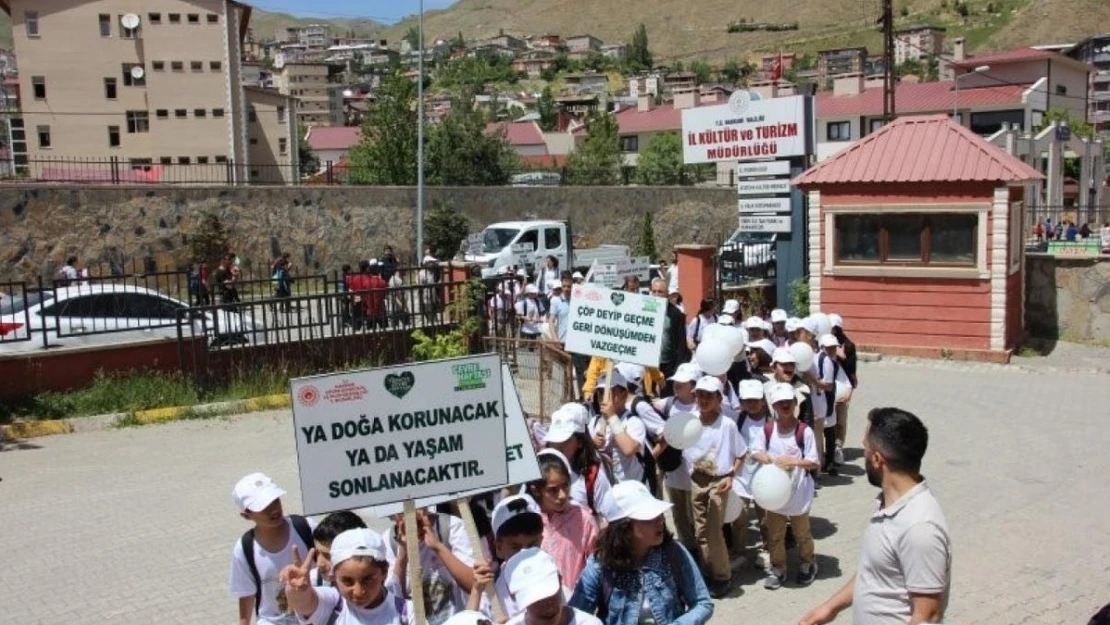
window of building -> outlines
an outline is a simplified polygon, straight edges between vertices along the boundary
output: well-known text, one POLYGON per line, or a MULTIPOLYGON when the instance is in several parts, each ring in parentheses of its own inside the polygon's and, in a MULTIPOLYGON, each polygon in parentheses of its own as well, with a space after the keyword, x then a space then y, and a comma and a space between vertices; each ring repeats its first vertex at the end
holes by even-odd
POLYGON ((161 24, 162 19, 161 17, 161 13, 148 13, 148 21, 152 24, 161 24))
POLYGON ((206 156, 198 156, 196 160, 197 164, 208 164, 210 159, 206 156))
POLYGON ((179 24, 181 20, 181 15, 177 13, 168 13, 168 19, 169 23, 174 24, 179 24))
POLYGON ((200 18, 199 14, 187 14, 187 22, 190 24, 200 24, 200 18))
POLYGON ((1004 111, 974 112, 970 116, 970 129, 977 134, 985 136, 992 134, 1001 129, 1002 124, 1017 125, 1019 129, 1024 129, 1024 112, 1020 110, 1004 111))
POLYGON ((171 61, 171 70, 175 72, 183 72, 183 61, 171 61))
POLYGON ((249 144, 252 145, 257 145, 258 143, 258 139, 254 137, 251 137, 249 140, 249 144))
POLYGON ((119 147, 121 143, 121 135, 119 126, 108 126, 108 142, 110 147, 119 147))
POLYGON ((624 136, 620 137, 622 152, 638 152, 638 136, 632 135, 634 136, 624 136))
POLYGON ((869 121, 869 134, 877 131, 882 128, 885 124, 884 120, 880 119, 873 119, 869 121))
POLYGON ((257 112, 253 106, 248 109, 248 120, 253 123, 258 121, 257 112))
POLYGON ((217 24, 219 21, 219 15, 214 13, 210 13, 206 15, 208 24, 217 24))
POLYGON ((1067 94, 1067 86, 1060 84, 1055 85, 1055 94, 1063 96, 1067 94))
POLYGON ((207 113, 207 109, 199 108, 194 110, 194 117, 199 118, 205 118, 207 113))
POLYGON ((827 125, 827 141, 847 141, 851 140, 851 125, 849 121, 844 121, 842 122, 829 122, 827 125))
POLYGON ((156 110, 156 117, 159 119, 167 119, 168 117, 168 110, 166 109, 160 109, 156 110))
POLYGON ((102 37, 111 37, 111 16, 108 14, 99 14, 98 19, 100 35, 102 37))
POLYGON ((215 156, 214 158, 214 162, 218 164, 222 164, 227 163, 227 159, 228 160, 226 156, 215 156))
POLYGON ((203 71, 203 63, 200 61, 191 61, 190 65, 191 71, 195 72, 199 72, 203 71))
POLYGON ((45 99, 47 95, 45 77, 39 76, 32 76, 32 85, 33 95, 35 99, 45 99))
POLYGON ((212 110, 212 116, 216 118, 222 118, 224 115, 224 109, 220 108, 217 108, 212 110))
POLYGON ((122 65, 123 85, 133 87, 141 87, 145 86, 145 75, 142 64, 136 64, 126 63, 122 65))
POLYGON ((170 165, 174 162, 173 161, 172 157, 160 157, 160 163, 164 165, 170 165))
POLYGON ((222 63, 219 61, 211 61, 209 65, 211 71, 218 72, 222 70, 222 63))
POLYGON ((178 157, 177 162, 182 165, 187 165, 191 163, 191 158, 189 157, 181 156, 183 157, 178 157))
POLYGON ((118 94, 118 83, 116 78, 112 77, 106 77, 104 80, 104 91, 106 99, 113 100, 117 98, 118 94))
POLYGON ((279 154, 283 155, 287 154, 288 148, 288 140, 285 138, 279 138, 278 142, 279 150, 279 154))
POLYGON ((251 169, 250 172, 250 177, 253 178, 258 178, 260 174, 259 170, 257 169, 251 169))
POLYGON ((176 118, 182 119, 187 117, 187 110, 185 109, 175 109, 174 113, 176 118))
POLYGON ((977 264, 978 213, 896 213, 879 215, 871 214, 840 214, 835 216, 836 244, 836 262, 848 264, 933 265, 971 266, 977 264))
POLYGON ((127 129, 129 134, 144 133, 149 133, 149 115, 147 111, 126 111, 127 129))
POLYGON ((120 39, 139 39, 140 33, 141 25, 138 25, 134 28, 127 28, 123 23, 125 16, 120 14, 119 18, 120 24, 119 23, 120 39))
POLYGON ((152 61, 152 70, 161 72, 165 70, 165 65, 164 61, 152 61))
POLYGON ((24 15, 25 33, 27 37, 36 37, 40 36, 39 25, 39 15, 38 11, 25 11, 24 15))
POLYGON ((286 119, 286 108, 283 106, 278 106, 276 110, 277 110, 277 119, 279 123, 285 123, 286 119))
POLYGON ((38 143, 40 148, 51 148, 51 131, 49 125, 39 125, 37 128, 38 143))

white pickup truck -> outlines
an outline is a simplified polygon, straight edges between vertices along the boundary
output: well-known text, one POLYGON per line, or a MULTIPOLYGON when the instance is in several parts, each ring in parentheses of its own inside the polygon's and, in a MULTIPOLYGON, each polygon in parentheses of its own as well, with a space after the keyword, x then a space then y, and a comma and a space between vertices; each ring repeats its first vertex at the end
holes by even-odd
POLYGON ((494 276, 508 266, 522 267, 531 274, 544 266, 544 259, 548 256, 554 256, 558 261, 561 270, 578 270, 585 273, 595 260, 602 263, 614 261, 629 257, 629 247, 622 245, 603 245, 593 248, 574 249, 570 222, 554 220, 530 220, 492 223, 481 232, 480 246, 476 245, 477 236, 474 245, 464 244, 466 261, 480 264, 483 278, 494 276), (531 252, 522 252, 530 246, 531 252))

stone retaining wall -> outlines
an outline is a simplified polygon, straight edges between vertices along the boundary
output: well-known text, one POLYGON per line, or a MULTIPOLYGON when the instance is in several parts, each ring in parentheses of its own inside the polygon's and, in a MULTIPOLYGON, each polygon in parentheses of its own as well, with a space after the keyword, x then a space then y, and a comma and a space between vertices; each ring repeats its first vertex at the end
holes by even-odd
POLYGON ((1031 254, 1027 256, 1025 322, 1027 332, 1034 337, 1051 338, 1085 342, 1110 342, 1110 258, 1078 258, 1031 254))

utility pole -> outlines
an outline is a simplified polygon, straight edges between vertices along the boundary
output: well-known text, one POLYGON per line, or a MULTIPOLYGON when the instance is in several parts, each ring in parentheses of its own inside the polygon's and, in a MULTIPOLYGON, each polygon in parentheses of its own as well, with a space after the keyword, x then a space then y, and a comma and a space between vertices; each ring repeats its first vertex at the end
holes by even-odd
POLYGON ((416 243, 415 256, 417 265, 421 265, 424 252, 424 103, 424 34, 423 30, 424 22, 424 0, 420 0, 419 7, 418 30, 418 42, 419 66, 417 111, 418 117, 417 186, 416 229, 416 243))
POLYGON ((895 95, 894 66, 894 23, 893 0, 883 0, 883 13, 880 20, 882 25, 884 46, 883 56, 884 64, 884 123, 892 122, 896 114, 895 95))

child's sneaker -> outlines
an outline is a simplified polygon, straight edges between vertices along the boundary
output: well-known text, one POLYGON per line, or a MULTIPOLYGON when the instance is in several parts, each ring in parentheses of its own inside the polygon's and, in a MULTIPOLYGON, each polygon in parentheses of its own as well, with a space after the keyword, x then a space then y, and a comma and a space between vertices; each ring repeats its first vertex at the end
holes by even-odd
POLYGON ((765 549, 760 549, 754 562, 754 564, 757 568, 766 570, 770 568, 770 561, 769 554, 765 549))
POLYGON ((730 564, 733 571, 739 571, 747 566, 747 558, 742 554, 732 557, 730 564))
POLYGON ((768 590, 776 590, 782 587, 785 580, 785 571, 782 575, 777 573, 771 569, 768 569, 768 574, 764 581, 764 588, 768 590))
POLYGON ((799 586, 807 586, 813 582, 816 579, 818 568, 816 563, 810 564, 803 563, 800 568, 797 574, 796 581, 799 586))
POLYGON ((842 447, 838 445, 835 450, 834 455, 834 463, 837 465, 843 465, 845 461, 844 460, 844 455, 842 447))

